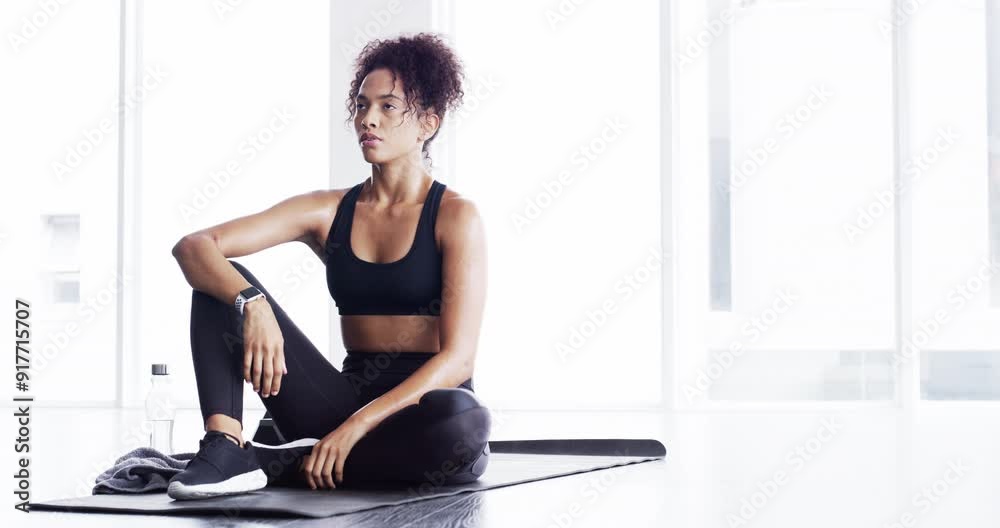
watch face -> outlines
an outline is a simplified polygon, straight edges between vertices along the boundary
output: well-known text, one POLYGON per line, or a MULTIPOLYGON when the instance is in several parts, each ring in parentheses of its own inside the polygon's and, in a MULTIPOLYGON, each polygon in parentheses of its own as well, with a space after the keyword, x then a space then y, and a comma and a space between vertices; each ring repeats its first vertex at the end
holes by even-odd
POLYGON ((261 293, 258 288, 252 286, 240 291, 243 297, 248 299, 253 296, 261 293))

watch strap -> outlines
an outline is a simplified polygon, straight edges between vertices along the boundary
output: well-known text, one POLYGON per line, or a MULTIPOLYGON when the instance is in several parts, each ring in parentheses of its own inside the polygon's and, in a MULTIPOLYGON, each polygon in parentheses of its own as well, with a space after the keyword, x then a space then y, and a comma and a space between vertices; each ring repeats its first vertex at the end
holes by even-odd
POLYGON ((241 291, 237 296, 234 304, 238 312, 242 315, 244 312, 244 308, 246 304, 254 300, 265 297, 264 293, 254 286, 251 286, 241 291))

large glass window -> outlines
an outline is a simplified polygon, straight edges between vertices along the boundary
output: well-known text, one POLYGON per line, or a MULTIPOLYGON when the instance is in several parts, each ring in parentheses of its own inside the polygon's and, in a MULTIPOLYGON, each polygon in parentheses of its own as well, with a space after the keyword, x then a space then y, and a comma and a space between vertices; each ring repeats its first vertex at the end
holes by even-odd
POLYGON ((912 99, 910 115, 914 169, 913 200, 913 308, 912 333, 907 336, 911 349, 920 351, 920 366, 921 394, 930 400, 1000 399, 1000 366, 997 361, 1000 350, 1000 307, 991 291, 998 292, 1000 261, 998 254, 1000 199, 995 139, 1000 121, 1000 48, 996 28, 1000 20, 1000 4, 993 1, 930 3, 914 22, 911 53, 913 74, 909 87, 912 99))
POLYGON ((877 19, 886 15, 889 1, 836 7, 823 2, 763 3, 708 1, 705 16, 723 30, 708 42, 695 38, 709 26, 682 24, 678 42, 707 42, 703 47, 679 47, 677 53, 682 72, 705 71, 703 78, 690 74, 681 88, 681 101, 694 90, 705 94, 703 107, 682 105, 680 135, 707 123, 707 141, 682 137, 680 181, 685 197, 679 214, 709 225, 707 247, 701 245, 704 231, 690 228, 680 234, 681 277, 705 278, 708 287, 690 286, 680 298, 680 398, 689 403, 708 400, 892 399, 892 371, 887 361, 894 344, 894 216, 876 200, 893 185, 893 91, 891 42, 877 31, 877 19), (688 170, 704 159, 710 170, 688 170))
MULTIPOLYGON (((4 2, 0 14, 17 22, 0 54, 2 70, 30 82, 2 84, 4 114, 19 126, 0 129, 5 178, 18 182, 0 197, 0 252, 8 267, 0 286, 35 303, 37 392, 41 401, 138 404, 152 363, 167 362, 180 385, 194 387, 188 331, 190 290, 169 249, 185 233, 265 209, 286 197, 367 176, 366 167, 330 141, 343 122, 346 70, 361 41, 447 22, 468 74, 464 108, 450 117, 434 155, 436 175, 477 202, 487 222, 490 266, 475 385, 497 407, 652 406, 673 395, 684 405, 715 401, 860 400, 997 400, 1000 286, 1000 35, 1000 0, 904 3, 890 0, 714 0, 667 3, 642 1, 623 11, 607 1, 547 6, 525 1, 493 10, 450 1, 420 5, 427 12, 394 12, 389 25, 373 26, 368 13, 334 19, 326 2, 207 4, 199 1, 123 3, 141 9, 122 16, 120 2, 101 0, 48 12, 29 1, 4 2), (670 9, 672 54, 661 53, 662 9, 670 9), (122 88, 135 80, 143 88, 121 108, 122 88), (668 144, 661 136, 661 115, 672 114, 668 144), (676 263, 665 289, 661 279, 667 258, 676 263), (672 167, 661 167, 662 150, 673 152, 672 167), (665 224, 672 247, 661 247, 665 224), (674 86, 661 84, 669 66, 674 86)), ((239 259, 264 282, 315 344, 338 363, 320 259, 302 244, 287 244, 239 259)), ((248 390, 246 405, 262 407, 248 390)), ((195 392, 181 405, 197 406, 195 392)))
POLYGON ((7 309, 12 310, 15 295, 32 303, 32 393, 39 403, 114 404, 116 396, 118 352, 118 296, 129 280, 118 272, 118 181, 119 13, 119 1, 100 0, 70 5, 21 1, 0 3, 0 20, 5 20, 4 45, 0 47, 0 67, 5 79, 0 85, 0 105, 6 126, 0 127, 0 159, 4 189, 0 194, 0 258, 4 262, 0 283, 7 309))
POLYGON ((678 369, 679 395, 685 403, 715 400, 884 400, 896 398, 899 378, 916 372, 925 398, 995 399, 993 360, 1000 336, 988 289, 996 270, 997 194, 988 166, 987 104, 991 101, 996 53, 988 55, 987 12, 982 2, 918 3, 760 0, 756 2, 713 0, 700 5, 678 4, 677 61, 681 69, 679 127, 681 168, 675 179, 687 198, 678 210, 679 225, 709 225, 707 229, 679 233, 680 275, 692 281, 681 285, 678 369))
POLYGON ((466 108, 454 118, 456 141, 455 179, 461 190, 479 204, 487 222, 490 264, 487 304, 477 367, 477 389, 498 405, 547 406, 654 404, 660 402, 662 342, 660 220, 660 96, 659 8, 657 1, 635 2, 625 9, 611 2, 590 2, 566 8, 527 0, 490 7, 455 2, 456 43, 468 69, 466 108))
MULTIPOLYGON (((141 138, 142 152, 140 277, 142 325, 136 357, 141 358, 136 375, 147 379, 150 363, 167 362, 183 387, 195 387, 188 332, 191 290, 170 252, 172 245, 184 234, 262 210, 295 194, 329 187, 330 88, 329 3, 318 1, 287 3, 269 2, 245 3, 220 11, 203 2, 192 1, 144 3, 143 61, 146 71, 162 73, 162 82, 146 96, 143 108, 141 138)), ((317 256, 302 243, 281 245, 253 255, 234 258, 248 267, 320 350, 327 353, 331 301, 325 285, 324 268, 317 256)), ((263 405, 252 390, 244 390, 246 406, 259 409, 263 405)), ((196 393, 182 404, 197 407, 196 393)))

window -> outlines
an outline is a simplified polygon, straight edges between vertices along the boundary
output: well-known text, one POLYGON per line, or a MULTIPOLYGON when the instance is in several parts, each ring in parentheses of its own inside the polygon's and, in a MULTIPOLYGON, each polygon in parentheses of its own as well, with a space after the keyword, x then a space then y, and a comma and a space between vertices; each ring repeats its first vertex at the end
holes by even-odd
POLYGON ((80 227, 78 214, 45 215, 45 233, 48 248, 47 255, 43 258, 48 272, 46 279, 48 295, 42 298, 48 303, 76 306, 80 301, 80 227))
POLYGON ((116 400, 118 351, 116 334, 118 313, 117 296, 123 282, 117 271, 118 239, 118 122, 116 112, 120 43, 119 2, 104 0, 73 5, 8 2, 0 3, 0 19, 10 21, 0 65, 6 81, 0 88, 5 123, 17 125, 0 127, 4 187, 0 217, 0 253, 4 258, 3 291, 32 303, 33 344, 31 391, 39 404, 113 404, 116 400))
POLYGON ((690 43, 706 26, 685 21, 701 15, 725 29, 704 48, 677 47, 683 72, 706 70, 706 77, 689 73, 680 86, 681 113, 678 181, 687 196, 704 196, 680 203, 680 243, 681 277, 696 278, 680 300, 678 394, 684 404, 714 400, 892 399, 894 372, 887 361, 893 349, 894 299, 893 217, 890 209, 869 224, 861 221, 881 193, 893 186, 893 98, 891 42, 872 29, 878 17, 886 16, 889 1, 843 6, 820 2, 709 2, 709 11, 693 16, 682 3, 678 43, 690 43), (692 228, 700 224, 710 226, 704 231, 692 228), (701 160, 707 161, 708 171, 700 169, 701 160))
POLYGON ((486 220, 489 240, 489 283, 476 377, 477 391, 499 406, 551 407, 659 404, 660 399, 662 342, 660 212, 660 104, 659 3, 640 1, 625 10, 608 1, 575 5, 568 11, 521 0, 494 10, 455 2, 456 45, 467 67, 466 107, 455 117, 457 185, 479 205, 486 220))
MULTIPOLYGON (((143 46, 143 75, 150 80, 142 102, 141 161, 139 277, 141 328, 133 375, 144 383, 130 390, 131 398, 143 398, 151 363, 168 363, 176 384, 195 388, 189 336, 191 288, 170 253, 174 242, 187 233, 265 209, 292 195, 330 187, 330 29, 329 3, 317 1, 292 3, 244 3, 222 13, 201 1, 178 2, 149 2, 144 5, 143 46)), ((253 255, 233 258, 249 268, 322 353, 328 353, 331 300, 325 286, 324 267, 316 255, 303 244, 289 242, 253 255)), ((259 409, 264 405, 252 390, 244 390, 246 408, 259 409)), ((197 394, 192 392, 178 405, 198 407, 197 394)))
POLYGON ((719 0, 703 11, 690 4, 680 4, 680 43, 704 30, 705 18, 725 28, 686 67, 706 69, 706 77, 690 74, 680 81, 681 116, 680 185, 705 189, 705 200, 687 200, 680 209, 680 224, 708 224, 706 232, 680 233, 681 277, 704 277, 707 287, 690 286, 681 306, 698 307, 704 294, 706 310, 683 310, 679 324, 680 351, 678 375, 682 402, 689 404, 714 400, 890 400, 896 397, 901 375, 917 374, 925 398, 992 398, 992 357, 1000 339, 986 288, 992 278, 989 243, 996 247, 996 193, 986 169, 986 18, 980 2, 921 4, 919 18, 893 2, 780 1, 732 2, 719 0), (935 315, 941 313, 950 321, 935 324, 935 315))
POLYGON ((996 295, 1000 265, 997 252, 999 203, 996 154, 991 148, 1000 100, 997 79, 1000 62, 996 25, 1000 21, 996 2, 990 1, 988 11, 982 2, 961 2, 927 5, 928 14, 913 29, 920 36, 913 41, 913 75, 911 84, 912 166, 926 168, 913 183, 913 242, 912 247, 913 291, 912 335, 907 336, 920 353, 920 394, 930 400, 999 400, 996 367, 1000 341, 996 295), (947 47, 939 46, 946 37, 947 47))

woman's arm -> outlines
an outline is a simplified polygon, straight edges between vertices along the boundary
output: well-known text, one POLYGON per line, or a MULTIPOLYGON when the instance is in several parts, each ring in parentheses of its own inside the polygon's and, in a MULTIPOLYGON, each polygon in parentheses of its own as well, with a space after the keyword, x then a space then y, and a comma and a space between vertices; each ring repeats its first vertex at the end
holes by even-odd
MULTIPOLYGON (((189 234, 176 243, 172 251, 189 283, 196 289, 211 295, 232 306, 237 294, 251 284, 230 262, 227 258, 251 254, 281 243, 295 240, 302 241, 314 247, 318 245, 316 234, 320 226, 329 225, 330 206, 331 194, 327 191, 315 191, 286 199, 263 211, 189 234)), ((264 399, 279 392, 286 367, 284 360, 283 337, 268 298, 248 304, 245 308, 243 330, 243 376, 264 399)))
POLYGON ((442 305, 440 319, 441 350, 402 382, 352 415, 351 419, 365 424, 370 429, 390 415, 411 404, 417 403, 423 394, 433 389, 456 387, 472 376, 484 308, 487 282, 487 256, 484 226, 476 206, 467 199, 457 197, 442 202, 440 214, 445 220, 437 225, 444 226, 442 234, 442 305))
POLYGON ((314 191, 288 198, 261 212, 241 217, 191 233, 181 238, 172 248, 172 252, 189 284, 195 289, 202 291, 228 304, 232 304, 239 292, 251 285, 229 262, 227 258, 248 255, 285 242, 302 241, 315 250, 319 240, 318 233, 322 226, 329 226, 337 205, 330 197, 342 195, 328 191, 314 191))

